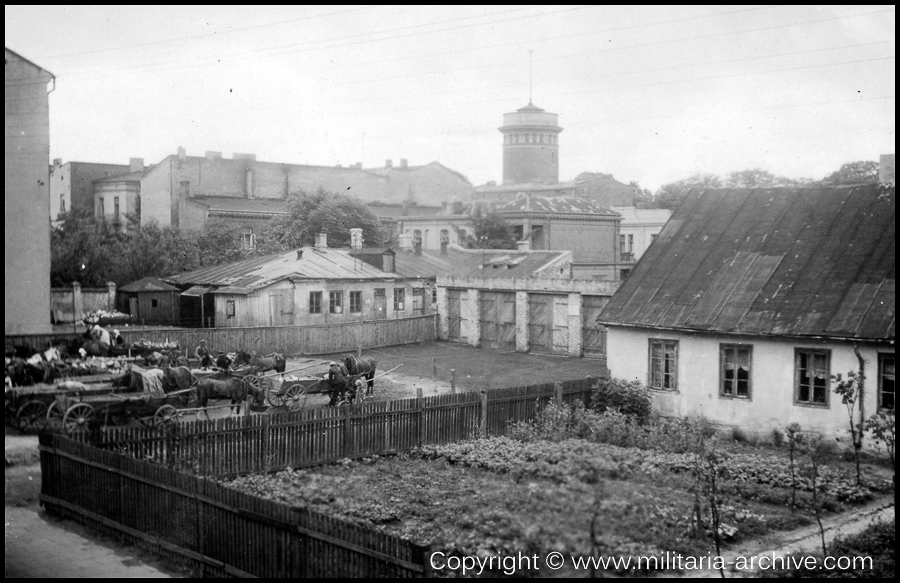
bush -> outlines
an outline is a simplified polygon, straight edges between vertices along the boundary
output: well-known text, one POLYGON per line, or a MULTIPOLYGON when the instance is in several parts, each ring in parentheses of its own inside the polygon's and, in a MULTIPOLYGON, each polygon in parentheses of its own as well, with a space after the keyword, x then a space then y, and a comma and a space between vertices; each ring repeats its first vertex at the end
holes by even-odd
POLYGON ((591 409, 600 413, 611 411, 616 411, 632 418, 641 425, 649 421, 653 411, 652 406, 652 397, 649 389, 636 380, 629 382, 622 379, 613 378, 601 380, 593 390, 590 405, 591 409))

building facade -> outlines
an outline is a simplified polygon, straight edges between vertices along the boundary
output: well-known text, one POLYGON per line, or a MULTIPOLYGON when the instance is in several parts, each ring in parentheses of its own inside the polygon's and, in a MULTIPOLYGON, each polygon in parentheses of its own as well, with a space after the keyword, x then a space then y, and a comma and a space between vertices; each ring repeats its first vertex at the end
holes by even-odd
POLYGON ((529 184, 538 183, 553 184, 559 182, 559 135, 563 129, 558 124, 558 114, 548 112, 530 103, 514 112, 504 114, 504 123, 499 129, 503 137, 503 184, 529 184))
POLYGON ((143 170, 143 163, 141 159, 133 158, 129 165, 76 162, 69 162, 63 163, 61 159, 54 159, 50 172, 50 216, 52 221, 57 221, 61 215, 74 210, 92 211, 95 207, 94 181, 127 174, 143 170))
POLYGON ((853 421, 857 424, 882 409, 894 408, 895 318, 895 188, 874 184, 848 187, 695 190, 689 194, 597 319, 608 328, 608 364, 611 376, 644 382, 653 390, 655 408, 665 415, 698 417, 768 439, 791 423, 799 423, 803 429, 847 438, 848 411, 835 391, 834 375, 860 371, 867 379, 853 421))
POLYGON ((54 75, 7 48, 5 52, 5 323, 5 334, 47 333, 51 330, 50 257, 49 94, 55 81, 54 75))

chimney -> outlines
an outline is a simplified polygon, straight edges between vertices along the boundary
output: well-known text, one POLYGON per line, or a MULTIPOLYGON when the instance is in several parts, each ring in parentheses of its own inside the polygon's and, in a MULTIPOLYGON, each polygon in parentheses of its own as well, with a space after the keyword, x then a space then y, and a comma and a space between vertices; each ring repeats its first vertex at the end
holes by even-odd
POLYGON ((404 169, 408 167, 408 163, 407 159, 400 159, 400 168, 404 168, 404 169))
POLYGON ((422 243, 417 241, 414 245, 414 254, 420 256, 421 256, 422 252, 422 243))
POLYGON ((398 245, 401 251, 412 251, 413 247, 412 240, 412 234, 408 233, 402 233, 398 235, 398 245))
POLYGON ((403 202, 402 200, 401 216, 409 216, 409 202, 405 199, 403 202))
POLYGON ((392 168, 392 161, 391 159, 387 159, 385 162, 385 168, 389 168, 388 169, 392 168))
POLYGON ((133 173, 142 171, 144 167, 144 163, 143 158, 130 158, 129 163, 129 172, 133 173))
POLYGON ((440 244, 440 254, 443 255, 447 255, 448 253, 448 245, 449 243, 447 239, 443 238, 442 237, 440 244))
POLYGON ((180 146, 177 150, 177 154, 178 158, 180 161, 184 161, 186 157, 186 152, 184 148, 180 146))
POLYGON ((453 214, 462 214, 463 210, 463 204, 461 201, 457 201, 455 200, 452 204, 453 214))
POLYGON ((323 249, 327 247, 327 233, 318 233, 316 236, 315 247, 323 249))
POLYGON ((54 167, 58 167, 62 165, 62 161, 61 158, 55 158, 57 159, 53 159, 53 165, 54 167))
POLYGON ((520 251, 531 251, 531 241, 526 239, 527 240, 518 241, 517 244, 517 250, 520 251))
POLYGON ((297 252, 297 260, 301 260, 303 256, 303 251, 302 249, 298 249, 297 252))
POLYGON ((234 160, 241 160, 256 161, 256 155, 251 153, 239 153, 235 152, 232 156, 234 160))
POLYGON ((383 253, 382 258, 382 267, 383 271, 389 273, 394 271, 395 267, 395 258, 394 253, 388 250, 383 253))
POLYGON ((252 169, 248 166, 245 173, 246 198, 253 198, 254 194, 253 183, 253 176, 252 169))
POLYGON ((350 231, 351 245, 351 249, 356 250, 361 250, 363 247, 363 229, 359 228, 351 228, 350 231))
POLYGON ((219 151, 207 151, 205 152, 205 156, 208 160, 212 160, 221 159, 223 154, 219 151))
POLYGON ((353 165, 353 168, 360 169, 362 169, 362 163, 360 162, 358 162, 353 165))

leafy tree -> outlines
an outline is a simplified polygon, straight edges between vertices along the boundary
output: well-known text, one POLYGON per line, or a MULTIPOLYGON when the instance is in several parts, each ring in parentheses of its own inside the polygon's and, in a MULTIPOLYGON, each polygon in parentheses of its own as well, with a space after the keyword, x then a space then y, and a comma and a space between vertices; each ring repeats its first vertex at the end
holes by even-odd
POLYGON ((114 266, 115 257, 119 253, 121 245, 120 237, 103 223, 96 221, 90 210, 74 210, 66 214, 64 219, 51 233, 51 287, 68 287, 76 280, 86 287, 103 287, 110 279, 114 266))
POLYGON ((365 204, 354 198, 338 193, 332 193, 319 188, 313 194, 302 190, 289 194, 285 201, 286 214, 273 219, 270 225, 263 234, 264 241, 260 243, 261 250, 268 252, 290 249, 314 244, 317 233, 326 233, 330 247, 350 246, 350 228, 363 228, 363 239, 368 243, 378 245, 383 244, 383 236, 378 218, 365 204))
POLYGON ((517 249, 517 243, 515 234, 510 224, 499 214, 491 210, 484 211, 478 205, 471 216, 473 227, 473 234, 467 236, 464 242, 465 248, 478 249, 517 249))
POLYGON ((650 190, 647 189, 640 186, 639 182, 633 181, 628 184, 634 191, 633 205, 637 208, 642 209, 656 208, 653 195, 650 190))
POLYGON ((201 262, 197 232, 183 231, 170 226, 162 227, 157 222, 151 221, 137 228, 130 229, 127 233, 115 261, 112 276, 112 280, 125 284, 146 277, 159 277, 200 268, 201 262))
POLYGON ((217 219, 207 221, 202 229, 197 235, 196 239, 199 255, 199 262, 201 266, 215 265, 234 262, 259 254, 260 240, 257 241, 257 249, 246 249, 242 247, 240 236, 233 223, 217 219))
POLYGON ((825 177, 822 182, 826 184, 843 185, 870 184, 878 182, 879 168, 879 163, 874 161, 857 161, 842 165, 840 169, 825 177))
POLYGON ((797 180, 775 175, 769 172, 757 168, 729 173, 724 182, 725 188, 763 188, 793 186, 798 186, 811 181, 807 180, 797 180))
POLYGON ((666 184, 660 187, 653 197, 657 208, 673 209, 677 208, 690 191, 695 188, 722 188, 722 182, 720 178, 713 174, 697 174, 689 178, 676 182, 666 184))

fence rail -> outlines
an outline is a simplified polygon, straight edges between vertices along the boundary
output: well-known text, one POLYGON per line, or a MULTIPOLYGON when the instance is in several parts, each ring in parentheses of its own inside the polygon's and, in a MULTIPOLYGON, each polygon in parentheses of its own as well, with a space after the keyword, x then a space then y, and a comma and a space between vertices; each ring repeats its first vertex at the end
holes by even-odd
MULTIPOLYGON (((147 330, 138 330, 131 327, 119 328, 127 346, 144 339, 156 343, 177 343, 180 348, 192 350, 203 338, 211 348, 228 352, 239 349, 254 350, 266 353, 277 351, 286 354, 324 354, 356 350, 360 346, 371 348, 417 343, 437 339, 436 314, 406 318, 357 322, 329 325, 234 328, 178 328, 147 330)), ((6 346, 27 346, 36 350, 45 350, 47 345, 80 337, 76 332, 29 335, 5 335, 6 346)))
POLYGON ((357 458, 408 451, 414 447, 506 433, 511 422, 531 420, 549 400, 587 403, 596 379, 588 378, 554 383, 363 404, 355 409, 327 409, 179 423, 163 428, 110 427, 85 436, 85 444, 56 434, 41 434, 42 502, 53 510, 125 536, 157 545, 160 550, 187 558, 202 566, 205 574, 270 577, 361 576, 428 577, 427 547, 329 516, 236 492, 214 480, 238 475, 325 464, 345 458, 357 458))

